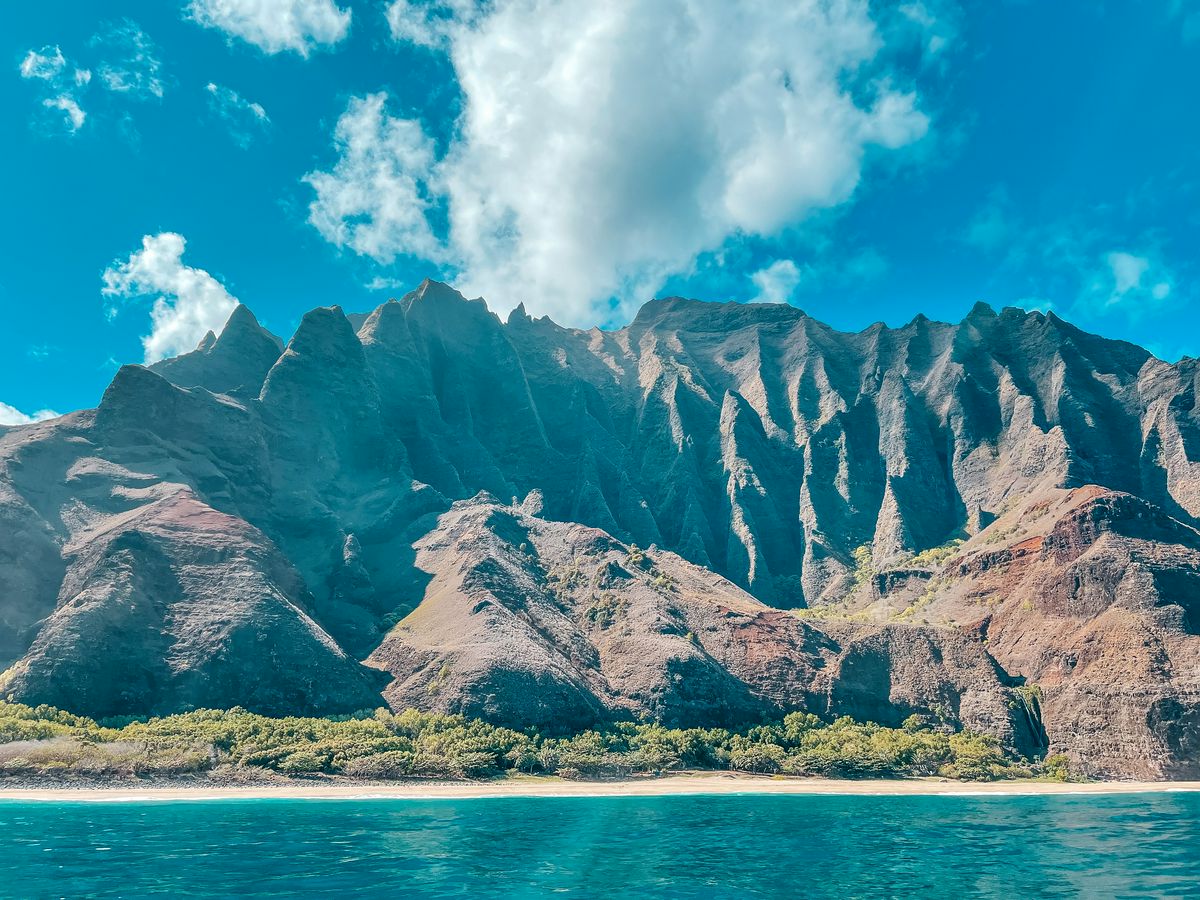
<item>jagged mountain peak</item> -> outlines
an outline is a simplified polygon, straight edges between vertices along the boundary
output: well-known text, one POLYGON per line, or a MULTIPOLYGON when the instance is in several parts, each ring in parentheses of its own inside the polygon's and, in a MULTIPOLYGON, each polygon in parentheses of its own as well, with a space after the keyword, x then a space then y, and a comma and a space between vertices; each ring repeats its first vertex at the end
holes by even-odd
POLYGON ((287 345, 287 352, 298 354, 312 353, 321 356, 331 355, 337 356, 347 352, 353 352, 352 347, 359 344, 355 330, 340 305, 332 305, 325 307, 319 307, 305 313, 296 331, 287 345))
POLYGON ((100 409, 105 409, 140 398, 171 393, 171 383, 153 368, 135 364, 127 364, 121 366, 116 372, 101 398, 100 409))
POLYGON ((976 322, 982 322, 992 320, 998 318, 996 311, 991 305, 984 301, 976 301, 963 321, 976 322))
POLYGON ((506 323, 507 325, 522 324, 532 321, 532 317, 527 312, 524 302, 520 302, 510 313, 506 323))
POLYGON ((406 339, 409 333, 407 325, 405 306, 400 300, 390 299, 369 313, 357 332, 358 339, 364 344, 394 342, 399 339, 406 339))
POLYGON ((267 373, 283 351, 283 342, 261 325, 248 307, 239 303, 228 318, 219 335, 209 332, 193 352, 152 364, 151 369, 174 383, 184 387, 203 387, 216 393, 258 394, 267 373))
POLYGON ((410 307, 416 304, 439 304, 454 305, 459 304, 486 305, 482 298, 469 299, 452 286, 443 282, 426 277, 415 290, 406 295, 403 302, 410 307))
POLYGON ((246 336, 260 337, 265 336, 281 350, 283 349, 283 341, 263 327, 251 309, 243 303, 238 303, 230 315, 222 329, 219 339, 232 340, 240 339, 246 336))
POLYGON ((491 330, 502 325, 499 317, 489 309, 483 298, 469 299, 452 287, 444 283, 426 278, 416 290, 406 295, 401 301, 410 323, 421 323, 416 327, 431 328, 439 332, 454 332, 465 333, 481 329, 491 330))

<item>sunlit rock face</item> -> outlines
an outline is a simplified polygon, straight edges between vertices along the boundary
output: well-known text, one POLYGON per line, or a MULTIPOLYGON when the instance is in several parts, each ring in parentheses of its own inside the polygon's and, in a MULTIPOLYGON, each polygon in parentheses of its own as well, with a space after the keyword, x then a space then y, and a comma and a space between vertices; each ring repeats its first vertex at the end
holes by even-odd
POLYGON ((1193 775, 1199 752, 1200 453, 1194 360, 1168 366, 1138 347, 1085 334, 1052 315, 977 306, 964 321, 840 333, 788 306, 653 300, 622 330, 571 330, 516 310, 506 322, 442 284, 432 282, 363 316, 328 307, 308 312, 286 347, 240 306, 223 330, 183 357, 120 369, 97 409, 0 433, 0 685, 7 696, 102 715, 237 705, 273 712, 345 712, 385 704, 466 712, 513 724, 563 728, 623 717, 732 725, 798 709, 898 722, 913 712, 987 731, 1023 751, 1064 750, 1103 774, 1193 775))

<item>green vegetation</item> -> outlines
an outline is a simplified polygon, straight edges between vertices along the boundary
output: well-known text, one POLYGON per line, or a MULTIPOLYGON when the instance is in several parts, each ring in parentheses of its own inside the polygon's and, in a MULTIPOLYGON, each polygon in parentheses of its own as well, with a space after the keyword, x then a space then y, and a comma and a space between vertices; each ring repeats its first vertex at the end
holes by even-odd
POLYGON ((622 612, 624 604, 614 593, 606 592, 598 596, 594 596, 591 604, 585 611, 585 619, 603 629, 607 629, 613 625, 622 612))
POLYGON ((652 571, 650 585, 656 590, 662 593, 671 592, 676 590, 676 582, 674 578, 666 573, 656 569, 652 571))
POLYGON ((936 569, 952 557, 965 541, 961 538, 955 538, 942 545, 927 549, 916 554, 903 564, 908 567, 936 569))
POLYGON ((920 596, 905 608, 897 613, 894 617, 899 620, 911 620, 920 611, 931 604, 948 581, 941 576, 933 577, 920 596))
POLYGON ((1061 753, 1048 756, 1042 761, 1041 766, 1044 775, 1048 780, 1061 781, 1067 781, 1076 780, 1070 770, 1068 757, 1061 753))
POLYGON ((297 775, 338 775, 377 779, 420 778, 475 778, 519 773, 582 777, 611 777, 685 769, 719 769, 754 773, 843 777, 943 776, 971 781, 1031 777, 1068 778, 1066 759, 1058 755, 1038 764, 1009 757, 994 738, 969 732, 949 733, 929 728, 915 715, 897 729, 843 717, 827 724, 812 714, 792 713, 778 723, 734 731, 723 729, 671 729, 655 724, 623 723, 561 739, 499 727, 459 716, 423 713, 411 709, 397 715, 384 710, 337 718, 265 717, 236 708, 228 711, 204 710, 152 719, 98 722, 54 709, 0 702, 0 776, 168 776, 211 771, 297 775))
POLYGON ((1023 531, 1023 524, 1018 523, 1009 526, 1003 529, 998 529, 987 534, 983 541, 984 545, 993 545, 1007 542, 1011 543, 1013 538, 1023 531))
POLYGON ((1040 708, 1040 704, 1043 698, 1041 687, 1035 684, 1028 684, 1015 687, 1015 692, 1024 702, 1027 707, 1033 706, 1040 708))
POLYGON ((845 597, 841 600, 797 609, 790 610, 791 614, 802 620, 829 621, 867 622, 872 621, 873 615, 870 607, 852 611, 845 597))
POLYGON ((855 563, 855 568, 852 574, 854 590, 858 590, 869 584, 876 574, 873 559, 872 544, 866 543, 853 550, 853 556, 855 563))
POLYGON ((588 580, 580 568, 578 558, 573 558, 571 565, 550 569, 547 573, 547 582, 554 586, 554 592, 556 599, 561 606, 569 601, 572 589, 584 584, 588 580))
POLYGON ((1010 709, 1022 711, 1029 723, 1035 730, 1041 728, 1042 718, 1042 704, 1043 696, 1040 686, 1034 684, 1017 686, 1014 691, 1014 698, 1009 702, 1010 709))
POLYGON ((426 689, 430 695, 435 695, 440 692, 441 688, 452 672, 451 666, 447 663, 444 663, 439 670, 433 679, 427 684, 426 689))

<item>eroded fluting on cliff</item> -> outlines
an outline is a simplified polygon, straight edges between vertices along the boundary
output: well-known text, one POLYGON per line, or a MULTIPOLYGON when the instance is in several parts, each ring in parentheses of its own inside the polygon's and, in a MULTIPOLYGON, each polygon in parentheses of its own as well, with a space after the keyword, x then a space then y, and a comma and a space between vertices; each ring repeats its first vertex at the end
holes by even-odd
POLYGON ((645 715, 669 721, 743 721, 795 708, 887 719, 911 712, 984 729, 1021 748, 1039 743, 1028 700, 1036 689, 1050 745, 1108 773, 1192 773, 1197 749, 1196 516, 1200 511, 1200 454, 1194 361, 1168 365, 1131 345, 1085 334, 1052 315, 978 306, 958 325, 927 321, 842 334, 785 305, 710 304, 674 298, 649 302, 625 329, 577 331, 515 311, 506 322, 442 284, 429 283, 360 317, 331 306, 309 312, 285 348, 240 306, 222 331, 179 359, 120 369, 98 409, 0 434, 0 648, 9 695, 91 711, 157 711, 200 704, 343 711, 386 701, 483 714, 520 724, 645 715))

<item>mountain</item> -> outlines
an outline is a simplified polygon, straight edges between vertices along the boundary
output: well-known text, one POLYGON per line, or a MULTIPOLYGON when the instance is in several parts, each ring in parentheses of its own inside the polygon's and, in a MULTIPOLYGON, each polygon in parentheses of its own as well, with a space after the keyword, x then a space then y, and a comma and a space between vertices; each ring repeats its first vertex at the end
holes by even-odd
POLYGON ((361 317, 332 307, 309 311, 285 347, 240 306, 222 332, 179 358, 118 371, 97 409, 0 432, 0 688, 7 697, 100 716, 239 705, 269 713, 342 713, 384 704, 463 712, 522 727, 563 728, 628 717, 729 725, 799 709, 898 724, 911 713, 988 732, 1022 753, 1067 752, 1082 770, 1110 776, 1200 777, 1200 448, 1194 359, 1170 366, 1134 345, 1086 334, 1055 316, 977 305, 959 325, 927 320, 842 334, 788 306, 652 300, 625 329, 576 331, 516 309, 506 323, 445 285, 432 282, 361 317))

